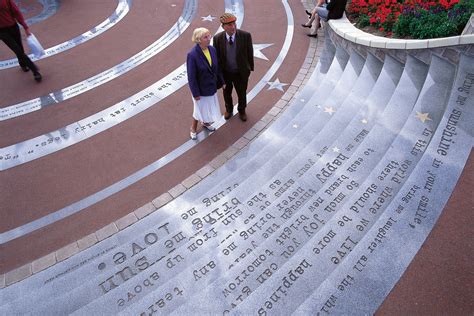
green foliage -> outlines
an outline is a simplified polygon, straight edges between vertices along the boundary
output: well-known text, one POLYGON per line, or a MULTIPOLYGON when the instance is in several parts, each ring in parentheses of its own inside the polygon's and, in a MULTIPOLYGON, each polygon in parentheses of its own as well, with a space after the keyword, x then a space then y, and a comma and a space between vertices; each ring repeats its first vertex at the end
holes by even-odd
POLYGON ((423 39, 445 37, 453 35, 456 35, 457 27, 447 19, 447 13, 435 14, 426 11, 421 14, 420 18, 413 21, 409 26, 410 32, 412 37, 419 39, 423 39))
POLYGON ((417 39, 424 39, 444 37, 459 35, 465 26, 474 10, 474 0, 469 0, 465 1, 461 1, 448 10, 446 10, 440 6, 434 6, 428 9, 421 9, 403 10, 394 26, 394 33, 399 37, 409 37, 417 39))
POLYGON ((370 20, 369 16, 365 15, 361 16, 360 16, 358 21, 357 24, 358 27, 361 28, 365 27, 370 25, 370 20))
POLYGON ((407 37, 411 35, 410 30, 410 25, 414 20, 414 16, 406 14, 407 15, 401 14, 398 18, 397 22, 395 24, 393 29, 394 33, 395 34, 399 37, 407 37))
POLYGON ((376 30, 390 36, 392 31, 395 37, 405 38, 424 39, 454 36, 461 34, 470 17, 474 12, 474 0, 350 0, 348 8, 348 15, 357 22, 357 27, 362 28, 369 26, 378 29, 376 30))

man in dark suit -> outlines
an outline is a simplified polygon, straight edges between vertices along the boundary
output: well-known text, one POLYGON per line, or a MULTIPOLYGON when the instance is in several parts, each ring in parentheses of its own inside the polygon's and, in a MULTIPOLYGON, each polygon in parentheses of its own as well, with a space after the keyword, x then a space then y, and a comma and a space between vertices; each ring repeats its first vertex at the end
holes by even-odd
POLYGON ((213 45, 217 51, 219 65, 223 72, 225 84, 223 91, 226 111, 224 117, 227 120, 232 117, 233 111, 232 91, 234 86, 237 93, 238 99, 238 109, 240 120, 247 121, 246 108, 247 102, 246 97, 249 75, 254 70, 253 47, 251 34, 242 30, 238 30, 236 26, 236 17, 230 13, 225 13, 219 18, 224 31, 214 36, 213 41, 213 45))

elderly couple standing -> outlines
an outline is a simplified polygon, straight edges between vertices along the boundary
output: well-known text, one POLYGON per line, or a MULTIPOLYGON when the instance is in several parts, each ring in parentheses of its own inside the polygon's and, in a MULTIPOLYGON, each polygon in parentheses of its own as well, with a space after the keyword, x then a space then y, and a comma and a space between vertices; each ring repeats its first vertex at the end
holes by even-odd
POLYGON ((254 70, 252 39, 250 33, 237 29, 235 16, 229 13, 225 13, 219 18, 224 30, 213 37, 213 46, 210 46, 211 34, 206 28, 198 28, 193 31, 192 41, 196 44, 187 55, 187 72, 189 85, 193 98, 193 119, 190 132, 191 139, 197 139, 197 126, 200 121, 208 131, 216 130, 211 124, 221 118, 219 102, 217 96, 217 89, 223 88, 223 93, 226 111, 223 117, 227 120, 231 118, 233 114, 232 90, 234 86, 238 97, 238 111, 241 121, 247 121, 246 108, 246 93, 250 72, 254 70))

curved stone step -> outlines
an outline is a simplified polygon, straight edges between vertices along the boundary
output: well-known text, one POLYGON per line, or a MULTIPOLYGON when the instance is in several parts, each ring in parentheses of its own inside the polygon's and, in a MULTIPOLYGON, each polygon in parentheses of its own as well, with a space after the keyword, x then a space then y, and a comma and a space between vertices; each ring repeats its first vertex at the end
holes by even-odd
MULTIPOLYGON (((414 86, 412 82, 407 82, 406 86, 403 86, 399 87, 398 94, 393 96, 395 97, 391 100, 395 100, 393 101, 391 106, 394 110, 398 108, 399 111, 398 105, 396 103, 400 96, 404 96, 407 97, 403 100, 409 100, 410 93, 406 92, 414 89, 410 88, 414 86), (404 89, 407 88, 409 89, 404 89)), ((418 95, 419 90, 421 87, 420 83, 418 86, 420 87, 414 94, 414 96, 412 92, 411 100, 413 105, 418 95)), ((422 69, 416 69, 418 74, 422 74, 423 73, 422 69)), ((233 277, 229 277, 229 279, 233 281, 236 276, 237 275, 233 275, 233 277)), ((216 295, 215 297, 218 297, 220 293, 214 293, 209 296, 216 295)), ((409 107, 406 112, 408 114, 411 109, 411 107, 409 107)), ((179 310, 179 312, 183 312, 183 310, 179 310)), ((405 79, 401 81, 405 82, 405 79)), ((240 273, 240 270, 238 270, 238 273, 240 273)), ((194 299, 190 301, 194 302, 194 299)), ((196 300, 198 302, 202 300, 196 300)), ((250 261, 254 259, 249 259, 250 261)), ((381 131, 379 128, 379 132, 381 131)), ((241 294, 240 292, 237 294, 241 294)), ((402 126, 402 124, 399 125, 402 126)), ((375 136, 378 137, 378 135, 375 136)), ((426 70, 425 73, 426 75, 426 70)), ((369 166, 364 166, 367 167, 369 166)), ((223 283, 222 281, 221 284, 223 283)))
MULTIPOLYGON (((390 86, 389 82, 392 81, 393 89, 394 89, 397 82, 398 82, 398 78, 395 79, 395 82, 393 82, 393 79, 390 79, 390 75, 387 74, 387 70, 393 71, 395 73, 399 72, 398 76, 401 74, 402 66, 398 63, 393 60, 391 62, 395 64, 390 65, 390 61, 387 62, 388 66, 384 68, 383 74, 380 75, 379 80, 376 85, 381 86, 385 86, 387 92, 382 94, 382 99, 379 98, 379 100, 383 111, 384 103, 383 98, 389 96, 390 96, 390 86), (392 68, 397 64, 400 70, 396 71, 392 68)), ((347 145, 347 140, 350 139, 350 135, 357 135, 357 132, 354 132, 355 126, 352 128, 346 128, 341 134, 335 144, 342 148, 346 147, 348 146, 343 145, 344 141, 347 145), (347 131, 352 130, 352 134, 347 131)), ((189 312, 191 310, 196 307, 193 303, 201 301, 200 299, 188 299, 188 301, 192 302, 188 304, 189 306, 184 307, 178 310, 177 314, 189 312), (183 308, 188 308, 186 310, 183 308)), ((358 125, 359 131, 363 129, 362 125, 358 119, 354 119, 350 124, 354 123, 358 125)), ((215 290, 207 297, 215 295, 218 298, 220 293, 215 289, 210 289, 210 291, 215 290)), ((327 156, 328 154, 333 158, 329 158, 330 161, 336 157, 338 154, 329 152, 324 155, 327 156)), ((233 280, 236 278, 236 275, 232 275, 226 279, 233 280)), ((215 282, 221 284, 226 284, 225 281, 220 280, 215 282)), ((309 184, 312 188, 317 189, 317 185, 313 184, 309 184)), ((318 137, 324 138, 329 135, 323 135, 319 134, 318 137)), ((376 120, 374 119, 370 125, 374 125, 376 120)), ((372 97, 372 103, 376 99, 373 95, 372 97)), ((413 104, 417 97, 413 98, 413 104)), ((294 217, 298 217, 298 213, 294 215, 294 217)), ((302 179, 298 179, 300 183, 301 186, 301 180, 302 179)), ((369 112, 366 110, 360 112, 369 112)), ((302 186, 305 188, 307 187, 303 184, 302 186)), ((419 89, 416 94, 418 96, 419 89)), ((253 290, 254 288, 252 285, 251 287, 253 290)), ((388 99, 384 102, 387 103, 388 99)), ((375 87, 374 90, 378 90, 375 87)), ((348 154, 345 151, 344 154, 348 154)), ((287 229, 291 229, 289 226, 287 229)), ((317 169, 316 165, 314 168, 317 169)), ((306 214, 302 216, 307 216, 306 214)), ((371 128, 365 127, 369 129, 371 128)), ((240 272, 240 270, 236 269, 240 272)), ((241 294, 240 292, 237 294, 241 294)), ((213 305, 216 306, 216 304, 213 305)), ((371 107, 366 107, 369 108, 371 107)), ((350 115, 352 114, 347 114, 350 115)), ((354 150, 354 145, 353 148, 354 150)), ((309 203, 312 201, 308 202, 309 203)))
MULTIPOLYGON (((240 161, 237 156, 230 164, 230 168, 220 168, 218 172, 212 175, 202 182, 199 188, 194 188, 187 196, 188 199, 195 200, 202 199, 202 196, 210 191, 213 187, 217 187, 216 194, 224 188, 230 188, 235 181, 233 180, 228 183, 222 184, 228 176, 235 175, 236 172, 231 164, 233 163, 239 166, 245 165, 246 174, 241 173, 237 176, 244 179, 254 171, 260 165, 256 164, 254 168, 249 167, 250 163, 247 160, 246 156, 257 156, 258 153, 265 160, 265 156, 271 154, 278 149, 274 141, 272 142, 262 136, 253 143, 246 149, 243 150, 242 158, 240 161), (270 143, 273 143, 273 148, 268 149, 270 143), (262 154, 264 148, 266 153, 262 154)), ((171 209, 170 214, 174 215, 174 209, 183 209, 183 201, 180 201, 177 206, 174 201, 164 209, 160 210, 159 215, 153 214, 152 221, 160 223, 166 223, 167 214, 166 209, 171 209)), ((282 117, 274 124, 270 127, 267 134, 271 134, 273 130, 278 130, 282 128, 287 124, 287 120, 282 117)), ((75 284, 82 284, 81 278, 77 278, 61 285, 65 287, 65 291, 72 289, 75 284)), ((124 236, 116 243, 122 244, 127 241, 134 242, 133 232, 126 232, 124 236)), ((331 60, 331 56, 334 56, 335 48, 330 46, 328 50, 325 54, 327 61, 331 60)), ((289 112, 286 116, 290 119, 294 119, 300 109, 285 112, 289 112)), ((140 222, 141 227, 137 227, 137 232, 151 226, 149 224, 143 225, 140 222)), ((10 292, 11 288, 8 289, 9 294, 4 294, 15 298, 14 290, 10 292)), ((95 269, 89 266, 89 271, 83 271, 87 274, 92 274, 95 269)), ((42 302, 44 296, 38 295, 35 299, 42 302)), ((301 94, 314 92, 309 89, 303 90, 301 94)), ((46 290, 44 295, 46 298, 49 294, 49 290, 46 290)), ((319 76, 324 75, 317 72, 314 74, 319 76)), ((106 269, 100 271, 102 274, 106 272, 106 269)), ((291 110, 298 106, 290 106, 291 110)), ((310 79, 309 83, 316 80, 310 79)), ((107 267, 111 267, 111 264, 107 264, 107 267)), ((37 284, 36 286, 41 286, 41 283, 37 284)), ((320 123, 325 123, 322 119, 320 123)), ((30 283, 29 288, 33 287, 30 283)), ((116 269, 114 273, 120 270, 116 269)), ((341 67, 338 63, 336 66, 341 67)), ((25 299, 31 300, 30 297, 25 299)), ((290 141, 289 138, 285 140, 290 141)), ((299 100, 299 98, 294 101, 299 100)))
POLYGON ((324 94, 319 101, 318 105, 331 106, 342 104, 346 98, 352 90, 354 85, 359 77, 365 62, 365 59, 353 50, 350 53, 350 58, 339 80, 326 99, 324 94))
POLYGON ((330 68, 326 74, 324 78, 316 92, 311 98, 308 102, 311 104, 317 105, 323 104, 336 85, 340 78, 345 68, 350 56, 342 47, 336 46, 336 52, 330 68))
MULTIPOLYGON (((407 68, 412 70, 410 74, 406 69, 393 96, 382 117, 374 128, 364 141, 358 154, 354 154, 354 156, 363 156, 364 146, 379 142, 379 147, 387 149, 391 143, 397 132, 402 127, 405 120, 417 98, 423 84, 424 74, 426 77, 426 66, 413 59, 407 62, 407 68), (391 116, 396 112, 398 120, 390 120, 391 116), (417 80, 413 81, 413 74, 417 80), (380 141, 384 138, 384 142, 380 141), (414 66, 418 66, 416 69, 414 66)), ((363 168, 368 171, 372 169, 371 165, 364 162, 359 165, 354 164, 348 168, 363 168)), ((357 163, 357 159, 353 159, 353 162, 357 163)), ((322 217, 319 217, 320 220, 326 220, 322 217)), ((375 163, 379 161, 375 158, 375 163)))
MULTIPOLYGON (((293 163, 292 161, 290 165, 285 167, 285 161, 292 157, 291 155, 299 150, 301 151, 306 150, 306 144, 310 142, 314 137, 314 131, 322 125, 320 116, 316 116, 311 122, 312 126, 304 126, 302 131, 297 134, 306 138, 302 140, 297 137, 293 138, 291 143, 288 144, 289 148, 286 148, 278 153, 276 157, 272 157, 271 164, 263 168, 263 164, 257 164, 257 168, 252 176, 254 178, 258 179, 258 183, 268 182, 268 176, 264 177, 266 173, 272 172, 272 170, 278 170, 284 167, 287 170, 294 170, 301 162, 293 163)), ((330 137, 335 138, 337 134, 336 131, 344 127, 346 125, 339 121, 338 126, 331 129, 333 131, 328 133, 328 137, 322 137, 325 141, 330 142, 330 137)), ((87 313, 94 309, 96 305, 100 305, 100 303, 93 302, 91 306, 82 310, 81 313, 87 313)), ((355 68, 360 68, 360 57, 354 56, 355 60, 352 62, 356 64, 359 63, 355 68)), ((231 193, 237 195, 241 199, 242 195, 238 194, 240 187, 231 193)), ((302 158, 307 161, 307 157, 314 151, 314 148, 302 158)), ((333 117, 323 129, 326 130, 333 120, 333 117)), ((252 181, 252 182, 252 187, 259 186, 252 181)), ((319 144, 319 151, 324 145, 319 144)), ((350 75, 347 79, 354 80, 350 75)), ((351 71, 353 74, 357 74, 357 69, 355 72, 351 71)), ((317 143, 315 139, 312 143, 317 143)), ((316 108, 313 107, 313 113, 316 108)), ((346 120, 350 120, 349 116, 346 120)), ((247 170, 247 167, 242 168, 247 170)), ((248 196, 248 193, 243 196, 248 196)), ((345 112, 342 111, 341 114, 345 112)))
POLYGON ((473 109, 474 99, 471 94, 460 91, 468 78, 472 81, 474 72, 474 58, 461 55, 456 78, 447 109, 426 151, 404 186, 371 229, 367 232, 365 237, 342 263, 300 307, 296 310, 294 314, 328 310, 332 313, 341 314, 351 313, 372 314, 399 279, 423 243, 436 222, 455 185, 470 151, 466 146, 472 147, 472 138, 473 134, 472 121, 474 117, 473 109), (450 133, 448 150, 441 149, 445 141, 448 131, 452 133, 455 128, 456 134, 450 133), (329 298, 337 296, 337 301, 333 304, 327 304, 329 298), (391 257, 395 260, 386 260, 391 257))
POLYGON ((330 68, 336 53, 336 48, 333 43, 329 40, 324 41, 324 47, 318 60, 316 67, 307 83, 306 83, 301 92, 301 96, 295 97, 295 99, 299 99, 303 96, 307 100, 310 98, 307 98, 306 93, 308 93, 309 97, 316 92, 324 78, 324 77, 328 72, 330 68))
MULTIPOLYGON (((254 159, 253 158, 251 163, 247 163, 245 164, 245 168, 241 168, 241 169, 245 169, 246 174, 243 175, 241 174, 234 175, 234 179, 236 177, 240 179, 245 179, 246 177, 254 172, 258 171, 260 174, 264 175, 266 171, 262 167, 262 165, 269 159, 265 158, 265 157, 272 153, 269 153, 267 149, 267 145, 263 151, 267 150, 262 156, 263 158, 258 158, 254 159), (254 166, 252 170, 250 166, 252 162, 254 166), (262 162, 258 162, 259 159, 262 162), (258 161, 253 161, 256 160, 258 161), (258 169, 260 168, 261 170, 258 169)), ((166 207, 167 208, 172 209, 176 209, 177 205, 171 205, 166 207)), ((210 190, 210 188, 206 188, 206 184, 199 187, 207 189, 203 190, 206 192, 210 190)), ((266 172, 271 172, 271 170, 276 167, 272 164, 271 168, 266 168, 269 170, 266 172)), ((321 124, 326 122, 326 120, 319 120, 320 124, 322 126, 325 124, 321 124)), ((81 294, 81 290, 77 288, 74 292, 81 294)), ((273 147, 277 147, 273 139, 273 147)), ((94 296, 91 295, 93 294, 88 294, 90 295, 89 299, 94 296)), ((284 146, 279 146, 282 148, 276 148, 279 149, 284 148, 284 146)), ((88 300, 87 299, 83 300, 80 301, 84 302, 88 300)), ((262 146, 256 146, 256 148, 260 148, 262 146)), ((247 152, 246 154, 242 156, 248 156, 247 152)), ((162 210, 159 212, 163 212, 166 210, 162 210)), ((308 114, 303 116, 308 117, 308 114)), ((265 177, 260 178, 265 180, 265 177)), ((339 64, 335 65, 339 67, 339 64)), ((75 308, 72 305, 71 308, 75 308)), ((236 173, 235 169, 233 172, 236 173)), ((69 311, 73 310, 74 309, 70 309, 69 311)), ((287 133, 284 135, 287 136, 287 133)), ((232 165, 232 162, 229 164, 232 165)), ((263 143, 267 143, 269 142, 265 142, 263 143)), ((313 123, 316 122, 315 120, 313 123)), ((58 301, 58 299, 55 300, 58 301)), ((79 301, 79 299, 76 300, 79 301)), ((251 150, 250 148, 249 151, 251 150)), ((281 160, 280 163, 282 162, 281 160)))
POLYGON ((271 295, 277 290, 286 275, 303 265, 304 273, 298 274, 298 282, 291 282, 291 292, 299 295, 292 295, 291 303, 287 301, 284 305, 278 303, 278 312, 288 314, 295 310, 312 292, 306 284, 318 285, 322 283, 327 275, 332 272, 345 257, 363 237, 365 229, 371 226, 379 215, 378 210, 384 209, 397 191, 401 188, 407 177, 421 157, 422 151, 418 154, 411 153, 416 144, 425 141, 427 145, 442 116, 451 88, 451 84, 454 77, 454 66, 445 61, 433 56, 428 75, 414 109, 403 128, 382 159, 372 171, 369 177, 359 185, 357 192, 346 201, 325 224, 323 229, 314 234, 306 244, 267 281, 264 288, 259 288, 238 308, 242 313, 255 312, 263 305, 261 301, 269 300, 271 295), (426 127, 414 116, 421 111, 434 111, 431 121, 424 121, 431 132, 427 132, 426 127), (389 164, 395 165, 393 169, 390 174, 386 169, 390 169, 389 164), (360 225, 360 230, 356 229, 355 225, 360 225), (380 196, 384 202, 377 200, 380 196))
MULTIPOLYGON (((324 146, 320 144, 322 139, 330 143, 331 141, 331 137, 335 138, 337 134, 337 128, 341 129, 341 125, 345 126, 343 117, 345 115, 349 116, 345 118, 346 121, 350 121, 351 116, 352 117, 350 113, 344 113, 347 112, 342 110, 345 108, 347 110, 350 108, 350 103, 352 102, 347 102, 346 106, 342 108, 338 113, 339 116, 341 116, 339 124, 336 126, 336 130, 330 128, 328 124, 318 136, 317 138, 319 139, 313 139, 313 144, 314 144, 312 152, 318 152, 314 149, 314 145, 315 146, 320 149, 324 146), (316 145, 318 145, 319 142, 319 147, 317 146, 316 145)), ((311 155, 309 154, 305 154, 307 155, 300 155, 303 156, 299 162, 293 162, 292 160, 291 164, 284 168, 289 172, 296 170, 297 170, 297 166, 304 164, 311 155)), ((308 133, 301 133, 304 134, 300 136, 305 137, 310 139, 306 139, 306 141, 311 141, 311 138, 315 138, 312 134, 307 132, 308 133)), ((152 301, 157 298, 153 296, 153 292, 147 300, 147 302, 152 301)), ((372 68, 370 71, 366 70, 365 73, 370 76, 372 76, 373 75, 369 75, 375 71, 372 68)), ((364 78, 362 78, 361 82, 366 83, 368 81, 365 75, 364 76, 360 75, 364 78)), ((140 311, 137 310, 128 310, 127 308, 126 312, 131 312, 135 313, 140 311)), ((378 64, 378 72, 376 69, 375 72, 377 75, 380 71, 380 67, 378 64)), ((174 284, 172 283, 176 281, 173 279, 174 280, 170 280, 167 284, 174 284)), ((298 149, 298 145, 295 145, 293 151, 296 151, 298 149)), ((228 261, 226 265, 226 263, 221 263, 225 266, 231 264, 228 261)), ((300 141, 300 146, 305 143, 305 141, 301 142, 300 141)), ((332 118, 331 121, 336 120, 337 115, 336 117, 332 118)), ((197 265, 202 264, 201 260, 197 265)), ((205 279, 209 281, 209 278, 205 279)), ((401 66, 400 64, 400 68, 401 70, 401 66)), ((356 111, 357 113, 357 109, 355 109, 356 111)), ((168 310, 165 312, 169 312, 168 310)), ((299 181, 301 182, 300 178, 299 181)), ((387 86, 386 83, 385 86, 387 86)), ((142 302, 139 303, 142 304, 142 302)), ((179 313, 183 311, 178 312, 179 313)), ((359 125, 360 127, 360 122, 359 125)), ((281 171, 284 172, 286 171, 281 171)), ((196 300, 199 301, 201 300, 196 300)))
MULTIPOLYGON (((234 178, 231 180, 238 182, 244 180, 251 175, 262 183, 266 181, 268 177, 272 175, 271 171, 278 167, 274 164, 268 167, 267 166, 263 167, 268 161, 267 155, 261 152, 268 152, 267 146, 259 153, 259 157, 252 158, 250 162, 245 162, 246 157, 249 156, 248 152, 237 156, 243 156, 242 164, 238 163, 239 169, 244 169, 239 172, 238 171, 228 174, 234 178), (253 174, 258 172, 258 175, 253 174)), ((68 294, 73 296, 75 302, 86 303, 99 295, 86 292, 85 294, 81 287, 72 291, 72 293, 68 294)), ((62 296, 64 297, 57 298, 44 307, 45 311, 49 309, 49 305, 64 305, 62 302, 71 300, 68 296, 62 296)), ((328 120, 320 118, 319 119, 310 121, 313 125, 310 131, 314 131, 317 128, 321 129, 328 120)), ((160 210, 161 213, 165 213, 169 209, 170 213, 177 209, 182 209, 183 205, 166 205, 165 208, 160 210)), ((291 133, 293 136, 289 137, 291 130, 283 133, 285 137, 281 137, 278 139, 287 143, 292 140, 296 132, 291 133)), ((263 142, 267 144, 271 141, 273 143, 271 147, 281 147, 274 150, 272 152, 278 151, 284 148, 284 143, 278 144, 280 143, 275 144, 275 139, 269 139, 263 142)), ((71 308, 67 310, 63 310, 63 312, 72 312, 77 306, 77 304, 66 304, 71 308)), ((271 160, 275 160, 280 164, 280 168, 285 165, 285 159, 273 159, 271 160)), ((265 134, 273 135, 273 131, 267 131, 259 137, 264 139, 265 134)), ((97 305, 101 305, 100 300, 92 302, 92 309, 97 305)), ((232 169, 235 162, 235 160, 228 163, 232 169)), ((303 115, 308 121, 310 117, 306 114, 303 115)), ((317 110, 313 107, 306 106, 313 111, 317 110)), ((286 155, 286 159, 291 159, 291 155, 286 155)), ((204 185, 200 185, 200 189, 207 187, 204 185)), ((251 185, 256 186, 255 181, 253 181, 251 185)), ((175 230, 182 229, 179 227, 174 227, 175 230)), ((182 198, 189 199, 188 195, 182 198)), ((240 187, 244 185, 244 183, 240 183, 240 187)), ((148 249, 143 253, 143 255, 147 253, 148 249)), ((192 234, 188 227, 189 234, 192 234)), ((213 185, 219 187, 219 184, 213 185)), ((301 114, 299 114, 294 117, 297 117, 301 114)), ((250 145, 249 150, 252 150, 250 145)), ((83 310, 87 310, 85 307, 83 310)), ((210 190, 211 188, 206 189, 210 190)))

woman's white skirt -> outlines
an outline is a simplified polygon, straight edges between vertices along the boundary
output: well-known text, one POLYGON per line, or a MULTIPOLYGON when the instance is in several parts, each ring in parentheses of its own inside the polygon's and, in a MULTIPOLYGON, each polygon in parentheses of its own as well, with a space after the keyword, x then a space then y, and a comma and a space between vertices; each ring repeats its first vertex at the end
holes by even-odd
POLYGON ((201 96, 199 101, 193 98, 193 118, 203 123, 209 123, 217 121, 221 118, 222 115, 220 110, 219 101, 216 93, 212 96, 201 96))

